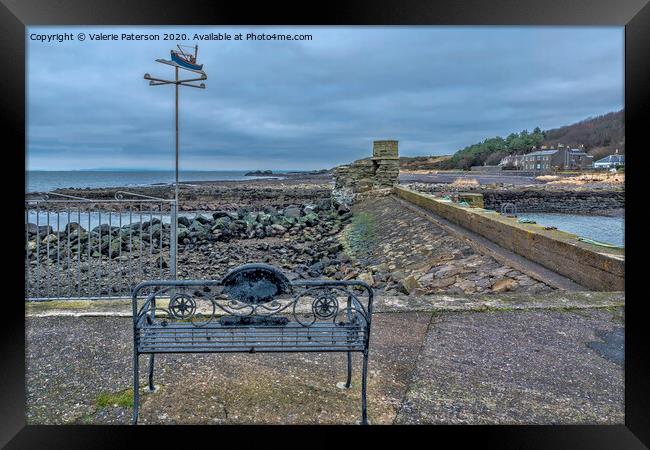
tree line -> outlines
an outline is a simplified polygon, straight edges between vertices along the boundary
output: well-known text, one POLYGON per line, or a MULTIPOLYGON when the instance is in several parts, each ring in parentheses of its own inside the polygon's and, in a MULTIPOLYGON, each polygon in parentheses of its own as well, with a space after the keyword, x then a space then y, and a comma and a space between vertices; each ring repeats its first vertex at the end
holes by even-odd
POLYGON ((585 150, 596 159, 607 154, 613 153, 616 147, 620 153, 624 153, 625 142, 624 131, 624 109, 600 116, 589 118, 571 125, 545 131, 537 127, 531 132, 523 130, 519 133, 512 133, 505 138, 498 136, 468 146, 458 151, 450 158, 436 163, 435 167, 439 169, 458 169, 469 170, 471 166, 496 165, 507 155, 528 153, 543 145, 554 146, 560 143, 571 146, 583 145, 585 150))
POLYGON ((489 165, 496 165, 504 157, 510 154, 520 154, 527 153, 534 147, 541 146, 545 139, 545 134, 538 126, 533 131, 523 130, 519 133, 510 133, 505 139, 499 136, 493 138, 489 138, 479 143, 473 144, 457 152, 448 160, 442 161, 437 164, 438 168, 443 169, 458 169, 469 170, 470 166, 489 165))

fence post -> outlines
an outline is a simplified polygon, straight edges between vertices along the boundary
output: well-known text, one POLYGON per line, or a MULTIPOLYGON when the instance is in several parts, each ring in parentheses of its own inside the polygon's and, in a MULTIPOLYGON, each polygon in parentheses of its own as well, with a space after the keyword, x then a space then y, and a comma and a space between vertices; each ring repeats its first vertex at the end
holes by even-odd
POLYGON ((172 280, 177 279, 177 247, 178 243, 177 232, 177 226, 178 222, 177 217, 177 203, 178 202, 174 201, 171 213, 171 220, 170 226, 171 230, 170 237, 170 275, 172 280))

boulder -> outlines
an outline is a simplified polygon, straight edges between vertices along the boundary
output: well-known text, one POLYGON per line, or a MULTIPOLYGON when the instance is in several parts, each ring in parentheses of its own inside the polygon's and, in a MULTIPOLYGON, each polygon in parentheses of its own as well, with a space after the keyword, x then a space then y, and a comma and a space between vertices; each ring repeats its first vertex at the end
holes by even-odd
POLYGON ((317 277, 321 274, 325 267, 323 263, 319 261, 309 266, 308 274, 313 277, 317 277))
POLYGON ((177 236, 178 240, 181 241, 189 236, 189 232, 188 228, 179 224, 179 226, 177 232, 178 233, 177 236))
POLYGON ((283 234, 286 232, 286 228, 283 226, 279 224, 273 224, 269 227, 276 233, 279 234, 283 234))
POLYGON ((401 281, 399 283, 399 287, 400 291, 408 295, 408 294, 412 293, 415 289, 421 288, 421 286, 417 279, 413 275, 409 275, 401 281))
POLYGON ((213 219, 219 219, 225 217, 230 217, 230 215, 227 211, 219 210, 220 211, 215 211, 212 215, 213 219))
POLYGON ((81 228, 82 231, 85 231, 85 229, 75 222, 71 222, 65 225, 64 232, 67 234, 73 232, 78 229, 81 228))
POLYGON ((514 290, 518 287, 518 283, 515 280, 507 278, 503 278, 505 279, 500 279, 496 281, 496 282, 492 284, 491 289, 494 292, 502 292, 514 290))
POLYGON ((110 255, 114 258, 119 257, 120 249, 121 249, 123 244, 122 240, 118 237, 112 240, 110 244, 110 255))
POLYGON ((215 219, 213 227, 212 225, 212 230, 213 232, 218 229, 227 229, 230 224, 232 220, 228 215, 215 219))
POLYGON ((293 218, 297 218, 301 216, 301 211, 299 207, 293 206, 289 206, 291 207, 287 207, 284 211, 284 215, 287 217, 293 218))
POLYGON ((257 217, 257 221, 263 226, 267 226, 271 224, 271 215, 263 212, 260 212, 257 217))
POLYGON ((319 219, 318 215, 314 212, 310 212, 300 219, 304 221, 305 225, 306 224, 309 226, 313 226, 317 224, 319 219))
POLYGON ((27 227, 29 234, 33 234, 33 235, 37 234, 42 238, 50 234, 52 234, 53 230, 51 226, 47 225, 42 225, 37 227, 35 224, 28 224, 27 227))
POLYGON ((194 219, 194 221, 198 222, 202 225, 209 225, 211 224, 211 220, 199 214, 197 214, 194 219))
POLYGON ((370 287, 374 286, 375 282, 373 275, 370 273, 361 273, 358 277, 359 280, 364 282, 368 284, 370 287))

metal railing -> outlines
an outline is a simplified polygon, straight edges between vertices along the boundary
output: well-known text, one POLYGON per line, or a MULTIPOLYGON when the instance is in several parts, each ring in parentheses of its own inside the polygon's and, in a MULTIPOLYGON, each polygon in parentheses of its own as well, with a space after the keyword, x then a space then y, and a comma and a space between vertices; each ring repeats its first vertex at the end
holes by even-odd
POLYGON ((113 198, 101 199, 91 199, 52 193, 36 198, 25 199, 25 298, 30 301, 63 299, 114 298, 130 298, 133 287, 144 280, 153 278, 176 279, 175 265, 177 246, 174 230, 176 209, 173 200, 165 199, 122 191, 118 191, 113 198))

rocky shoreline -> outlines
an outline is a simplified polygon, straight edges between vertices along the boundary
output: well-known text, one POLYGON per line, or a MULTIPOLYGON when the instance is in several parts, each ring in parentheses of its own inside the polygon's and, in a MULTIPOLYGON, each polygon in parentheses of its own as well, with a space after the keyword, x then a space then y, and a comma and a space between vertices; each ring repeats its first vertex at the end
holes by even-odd
MULTIPOLYGON (((283 208, 268 205, 258 210, 249 204, 233 210, 202 211, 192 217, 180 216, 178 220, 178 273, 181 278, 219 278, 236 265, 255 261, 272 263, 289 271, 290 278, 311 278, 326 276, 342 279, 341 266, 349 261, 337 236, 352 216, 348 206, 330 198, 315 197, 315 201, 290 205, 283 208)), ((57 279, 57 288, 65 292, 86 289, 90 291, 100 283, 99 292, 103 295, 128 291, 130 285, 142 277, 165 276, 169 267, 170 225, 154 219, 130 223, 121 227, 102 223, 89 231, 74 221, 57 231, 50 226, 29 223, 26 228, 28 272, 31 286, 54 288, 52 280, 57 279)))
POLYGON ((517 212, 535 212, 616 216, 623 216, 625 205, 625 191, 621 188, 613 188, 589 189, 548 185, 522 186, 517 188, 511 187, 487 186, 483 185, 455 187, 448 184, 424 183, 411 183, 404 186, 417 191, 428 193, 449 193, 468 192, 479 193, 483 195, 485 209, 500 210, 502 204, 509 203, 515 204, 517 212))
MULTIPOLYGON (((423 293, 467 294, 511 291, 536 293, 550 290, 547 285, 500 264, 488 257, 476 254, 465 244, 398 208, 396 204, 380 199, 390 195, 390 189, 361 194, 333 190, 333 184, 327 175, 302 176, 285 180, 259 179, 242 182, 210 182, 181 186, 178 238, 178 277, 182 279, 218 279, 237 265, 253 262, 265 262, 279 267, 292 279, 303 278, 358 279, 366 281, 379 290, 404 295, 423 293)), ((168 278, 170 265, 170 225, 154 216, 133 214, 134 221, 121 226, 104 223, 91 229, 83 224, 71 223, 57 230, 30 222, 26 230, 26 275, 28 279, 28 297, 47 286, 48 294, 62 292, 63 296, 106 295, 125 295, 140 280, 168 278)), ((482 192, 508 199, 513 195, 533 201, 540 196, 561 202, 569 195, 581 202, 594 203, 600 194, 559 191, 498 189, 490 191, 484 188, 482 192)), ((58 190, 63 194, 80 196, 80 190, 98 199, 91 207, 109 211, 118 203, 101 201, 114 199, 117 188, 106 189, 58 190)), ((171 197, 170 186, 154 186, 129 190, 146 195, 171 197)), ((425 191, 450 190, 450 185, 423 184, 415 187, 425 191)), ((624 198, 623 191, 611 194, 614 203, 624 198)), ((131 206, 138 211, 138 201, 131 206)))

